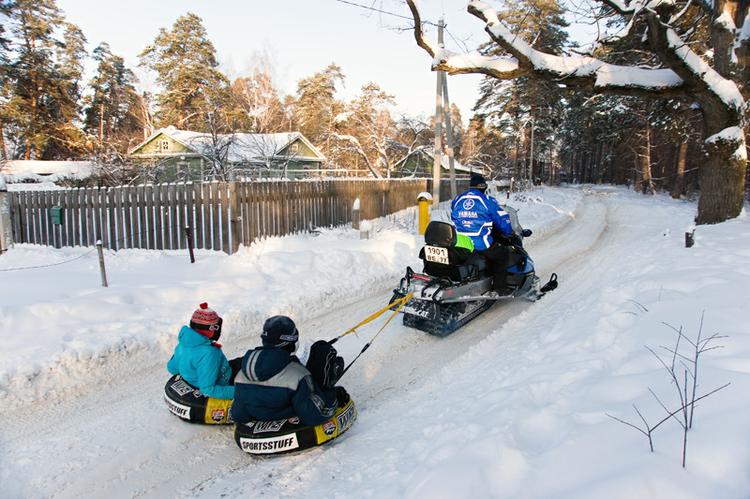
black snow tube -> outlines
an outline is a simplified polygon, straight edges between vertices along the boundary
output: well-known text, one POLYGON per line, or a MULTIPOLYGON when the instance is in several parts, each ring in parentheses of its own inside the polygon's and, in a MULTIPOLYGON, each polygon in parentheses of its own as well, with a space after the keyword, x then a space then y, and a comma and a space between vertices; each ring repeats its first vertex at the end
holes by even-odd
POLYGON ((235 440, 240 449, 249 454, 256 455, 273 455, 299 451, 322 445, 336 438, 348 430, 353 424, 357 417, 357 412, 354 403, 351 399, 345 406, 338 409, 332 418, 317 426, 304 426, 297 417, 272 421, 253 421, 243 424, 237 424, 235 431, 235 440))
POLYGON ((187 383, 179 374, 171 377, 166 383, 164 397, 169 411, 184 420, 193 423, 214 425, 219 424, 232 424, 229 412, 233 401, 213 398, 203 395, 199 390, 187 383))

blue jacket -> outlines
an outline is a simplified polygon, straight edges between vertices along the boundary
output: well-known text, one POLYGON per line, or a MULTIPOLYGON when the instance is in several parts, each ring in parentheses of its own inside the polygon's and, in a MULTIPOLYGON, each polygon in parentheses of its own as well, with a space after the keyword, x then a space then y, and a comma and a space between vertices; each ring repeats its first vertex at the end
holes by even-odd
POLYGON ((323 390, 317 386, 306 367, 301 364, 297 358, 281 348, 269 347, 261 347, 248 351, 243 358, 242 369, 235 379, 235 398, 231 410, 231 418, 238 423, 245 423, 253 419, 266 421, 284 419, 296 416, 306 425, 318 425, 332 417, 337 407, 337 402, 335 389, 323 390))
POLYGON ((232 400, 236 389, 229 385, 232 373, 227 359, 221 349, 213 345, 211 340, 197 332, 187 326, 183 326, 178 335, 178 342, 173 355, 166 367, 171 374, 179 374, 191 385, 198 388, 203 394, 214 398, 232 400))
POLYGON ((509 215, 502 209, 494 198, 487 196, 480 190, 471 188, 455 198, 451 206, 451 218, 458 233, 471 237, 476 250, 483 251, 493 244, 492 233, 493 224, 503 235, 512 235, 513 231, 509 215))

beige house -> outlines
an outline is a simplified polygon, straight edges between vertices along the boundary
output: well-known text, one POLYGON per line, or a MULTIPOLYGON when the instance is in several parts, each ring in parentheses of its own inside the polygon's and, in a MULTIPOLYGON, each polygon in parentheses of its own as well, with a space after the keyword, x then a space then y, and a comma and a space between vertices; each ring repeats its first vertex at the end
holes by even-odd
POLYGON ((245 133, 217 134, 180 130, 171 126, 156 131, 144 141, 129 151, 129 160, 140 165, 157 181, 262 178, 301 178, 319 175, 326 158, 308 139, 298 132, 267 134, 249 134, 245 133))

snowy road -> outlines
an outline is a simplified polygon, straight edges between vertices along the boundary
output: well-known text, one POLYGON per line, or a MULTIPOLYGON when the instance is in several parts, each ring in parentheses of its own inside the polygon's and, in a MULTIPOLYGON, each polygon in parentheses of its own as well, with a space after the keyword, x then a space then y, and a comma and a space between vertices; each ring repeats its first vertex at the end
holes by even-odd
MULTIPOLYGON (((340 452, 328 454, 318 449, 282 460, 255 460, 241 453, 234 445, 231 428, 211 428, 186 424, 177 420, 165 410, 161 396, 165 376, 164 361, 145 354, 110 365, 101 385, 74 398, 23 407, 0 415, 0 424, 3 428, 0 484, 11 496, 108 497, 161 497, 190 494, 200 495, 210 489, 212 495, 231 481, 231 476, 241 470, 244 477, 252 477, 254 490, 261 491, 274 481, 275 474, 287 469, 303 473, 321 460, 342 458, 348 439, 357 438, 358 426, 367 425, 367 415, 386 400, 396 400, 402 394, 418 387, 427 375, 479 342, 504 322, 526 310, 532 311, 545 305, 516 302, 497 305, 448 339, 439 339, 405 328, 395 320, 348 375, 345 384, 359 405, 360 421, 346 437, 335 444, 340 452), (27 474, 28 469, 45 471, 27 474)), ((601 237, 606 228, 607 208, 600 195, 588 194, 573 220, 541 240, 530 239, 528 246, 543 280, 555 270, 563 283, 573 279, 586 283, 596 279, 581 268, 581 259, 609 250, 601 237)), ((298 325, 303 334, 329 338, 350 326, 355 320, 380 307, 391 296, 389 288, 380 290, 363 299, 298 325)), ((369 337, 367 330, 360 339, 353 338, 341 341, 340 352, 351 359, 369 337)), ((516 350, 512 345, 523 341, 523 333, 519 329, 507 338, 510 353, 516 350)), ((228 354, 239 353, 253 344, 233 345, 228 354)), ((499 361, 511 363, 512 355, 499 361)))

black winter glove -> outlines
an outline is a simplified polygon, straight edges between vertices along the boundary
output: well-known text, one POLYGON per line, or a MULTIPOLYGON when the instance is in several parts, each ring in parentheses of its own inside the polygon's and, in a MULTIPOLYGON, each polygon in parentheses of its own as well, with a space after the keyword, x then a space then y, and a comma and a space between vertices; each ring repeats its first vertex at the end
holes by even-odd
POLYGON ((325 389, 334 387, 336 383, 343 373, 344 367, 344 359, 337 355, 335 348, 326 341, 319 340, 312 345, 306 366, 315 381, 321 388, 325 389))
POLYGON ((528 229, 523 229, 522 232, 522 236, 525 237, 530 237, 532 234, 533 233, 532 230, 528 229))
POLYGON ((346 390, 340 386, 335 387, 338 407, 343 407, 350 401, 350 397, 346 390))

